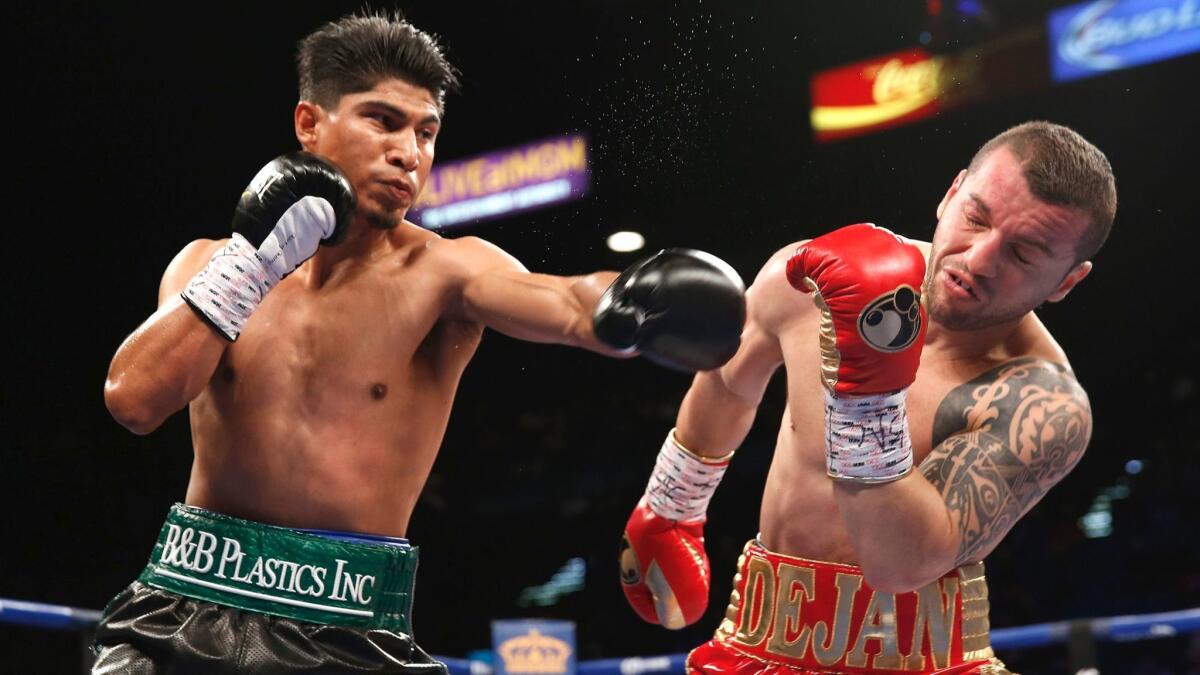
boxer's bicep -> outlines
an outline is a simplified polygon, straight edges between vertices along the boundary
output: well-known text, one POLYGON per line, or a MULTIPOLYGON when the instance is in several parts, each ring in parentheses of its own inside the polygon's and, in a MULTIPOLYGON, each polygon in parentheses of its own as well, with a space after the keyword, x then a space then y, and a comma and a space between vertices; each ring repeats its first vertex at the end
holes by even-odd
POLYGON ((723 386, 731 393, 755 405, 760 401, 772 376, 783 362, 783 354, 778 337, 770 326, 760 320, 761 304, 752 289, 747 295, 748 317, 738 351, 732 359, 717 371, 723 386))
POLYGON ((616 272, 601 272, 586 276, 568 277, 530 273, 518 260, 481 239, 460 240, 458 268, 464 270, 455 313, 462 318, 484 325, 514 338, 536 342, 577 345, 603 353, 617 354, 597 341, 591 331, 591 316, 596 304, 607 286, 616 276, 616 272))
POLYGON ((797 315, 796 309, 802 310, 810 304, 787 284, 785 273, 786 259, 795 245, 789 245, 776 252, 762 268, 746 293, 747 309, 747 320, 738 352, 719 372, 723 384, 730 392, 757 404, 773 374, 784 361, 780 337, 797 315))
POLYGON ((763 268, 747 292, 747 319, 738 350, 732 358, 719 369, 697 373, 677 415, 677 434, 684 439, 684 445, 710 456, 722 455, 734 450, 743 442, 756 416, 758 406, 772 377, 784 360, 777 331, 780 327, 776 304, 779 300, 775 276, 782 276, 781 264, 773 257, 763 268))
POLYGON ((722 456, 738 448, 751 428, 766 387, 782 361, 775 337, 750 324, 743 333, 741 344, 735 356, 721 368, 697 373, 680 407, 676 421, 677 435, 686 447, 705 456, 722 456))
POLYGON ((522 294, 518 289, 515 299, 504 297, 528 270, 519 260, 487 241, 474 237, 465 237, 454 240, 439 239, 428 244, 438 258, 436 265, 451 280, 452 300, 446 312, 452 317, 486 325, 487 316, 499 305, 502 310, 504 301, 519 302, 522 294))
POLYGON ((920 466, 923 476, 940 492, 960 541, 956 565, 978 560, 990 553, 1013 526, 1055 484, 1074 468, 1086 449, 1092 430, 1092 414, 1086 394, 1072 375, 1060 366, 1032 358, 1012 360, 951 391, 939 406, 934 425, 935 448, 920 466))

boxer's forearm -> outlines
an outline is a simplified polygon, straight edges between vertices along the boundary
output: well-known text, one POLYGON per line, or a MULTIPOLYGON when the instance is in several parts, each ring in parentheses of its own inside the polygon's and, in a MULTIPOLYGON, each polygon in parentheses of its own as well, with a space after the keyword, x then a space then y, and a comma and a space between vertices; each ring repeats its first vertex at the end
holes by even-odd
POLYGON ((879 484, 834 481, 834 491, 839 511, 857 554, 866 579, 874 588, 887 592, 906 592, 919 588, 950 571, 954 567, 959 548, 958 528, 938 491, 915 470, 897 481, 879 484))
POLYGON ((564 277, 513 271, 506 271, 482 275, 465 290, 465 303, 471 317, 491 328, 511 337, 534 342, 572 345, 613 356, 621 354, 598 341, 592 329, 592 315, 605 290, 618 275, 614 272, 599 272, 584 276, 564 277))
POLYGON ((758 406, 758 400, 750 400, 731 391, 723 381, 721 369, 698 373, 684 399, 677 416, 676 437, 680 444, 696 454, 707 457, 723 457, 737 449, 744 440, 754 421, 758 406))
POLYGON ((128 337, 118 349, 110 365, 104 392, 106 406, 117 421, 134 433, 145 434, 154 430, 168 417, 184 407, 204 390, 229 342, 201 320, 180 298, 176 297, 167 302, 128 337))

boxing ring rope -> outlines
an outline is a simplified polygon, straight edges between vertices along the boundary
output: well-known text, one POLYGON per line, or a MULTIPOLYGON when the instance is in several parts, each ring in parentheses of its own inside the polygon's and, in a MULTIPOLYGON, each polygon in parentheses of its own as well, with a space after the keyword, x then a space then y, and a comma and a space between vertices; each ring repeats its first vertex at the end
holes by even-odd
MULTIPOLYGON (((1052 622, 991 630, 991 642, 996 651, 1053 645, 1067 642, 1073 633, 1083 628, 1097 641, 1125 642, 1168 637, 1200 631, 1200 607, 1177 611, 1052 622)), ((50 604, 0 598, 0 623, 56 630, 90 631, 102 615, 100 611, 50 604)), ((680 674, 684 672, 685 653, 659 656, 617 658, 579 661, 576 668, 578 675, 641 675, 652 673, 680 674)), ((452 675, 484 675, 492 671, 490 665, 481 661, 437 656, 436 658, 446 663, 452 675)))

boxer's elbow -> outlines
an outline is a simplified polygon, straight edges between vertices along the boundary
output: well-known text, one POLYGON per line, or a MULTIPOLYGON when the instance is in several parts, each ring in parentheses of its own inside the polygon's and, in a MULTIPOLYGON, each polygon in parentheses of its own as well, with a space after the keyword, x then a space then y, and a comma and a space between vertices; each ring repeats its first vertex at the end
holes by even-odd
POLYGON ((105 405, 113 419, 136 435, 146 435, 157 429, 166 418, 132 387, 118 379, 110 377, 105 383, 104 392, 105 405))

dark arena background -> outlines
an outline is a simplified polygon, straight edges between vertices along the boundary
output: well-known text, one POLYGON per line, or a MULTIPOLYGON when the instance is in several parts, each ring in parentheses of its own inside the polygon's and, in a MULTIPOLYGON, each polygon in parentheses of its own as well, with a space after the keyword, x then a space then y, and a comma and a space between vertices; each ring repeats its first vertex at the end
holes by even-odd
MULTIPOLYGON (((582 199, 445 229, 444 236, 478 235, 506 249, 533 271, 563 274, 623 268, 641 254, 610 251, 605 238, 621 229, 640 232, 648 251, 679 245, 716 252, 750 281, 771 251, 852 222, 872 221, 919 240, 932 236, 936 206, 956 173, 986 138, 1030 118, 1071 125, 1108 154, 1121 199, 1114 228, 1091 276, 1063 302, 1038 311, 1066 351, 1094 406, 1095 434, 1083 462, 1020 523, 988 560, 993 628, 1200 607, 1200 479, 1197 258, 1200 67, 1194 24, 1182 55, 1060 82, 1049 72, 1048 16, 1077 2, 1002 1, 674 2, 586 0, 579 2, 404 2, 394 5, 419 27, 439 35, 463 77, 462 93, 449 96, 435 165, 574 133, 587 137, 590 187, 582 199), (813 78, 825 71, 915 48, 935 62, 1007 39, 1020 45, 983 68, 983 94, 855 136, 819 142, 812 122, 813 78)), ((183 498, 191 460, 188 418, 178 413, 152 435, 136 437, 109 418, 102 397, 104 377, 115 347, 152 311, 162 269, 188 240, 226 236, 233 205, 250 176, 268 159, 297 147, 290 121, 296 98, 294 44, 316 26, 362 7, 359 3, 47 3, 14 4, 6 9, 8 164, 5 319, 0 597, 98 610, 140 571, 168 505, 183 498)), ((707 616, 696 625, 674 632, 642 623, 627 607, 618 583, 617 544, 690 379, 642 360, 613 361, 578 350, 524 343, 490 332, 464 377, 442 450, 412 519, 408 537, 421 547, 414 633, 430 653, 459 658, 490 649, 492 619, 538 617, 575 621, 578 660, 683 653, 709 637, 724 611, 735 559, 755 530, 761 493, 784 400, 784 373, 772 381, 755 426, 713 500, 706 532, 715 577, 707 616)), ((1200 673, 1200 633, 1168 628, 1140 641, 1079 640, 997 653, 1020 673, 1200 673)), ((0 672, 78 673, 83 658, 79 633, 0 623, 0 672)), ((1200 16, 1200 4, 1181 0, 1168 6, 1200 16)))

